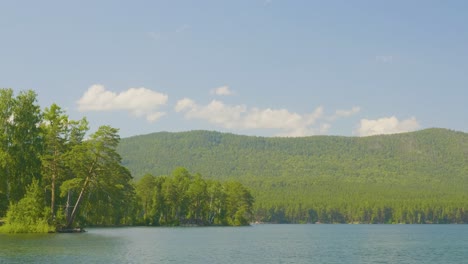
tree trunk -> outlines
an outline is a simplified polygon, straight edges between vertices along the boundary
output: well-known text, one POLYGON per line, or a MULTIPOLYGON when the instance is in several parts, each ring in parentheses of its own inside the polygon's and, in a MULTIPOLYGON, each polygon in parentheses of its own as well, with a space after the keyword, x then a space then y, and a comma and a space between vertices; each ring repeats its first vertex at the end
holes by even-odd
POLYGON ((53 220, 55 220, 55 173, 52 177, 51 188, 51 215, 53 220))
POLYGON ((68 220, 70 217, 70 210, 69 212, 70 204, 70 200, 71 192, 72 191, 68 190, 67 199, 65 211, 67 223, 68 221, 68 220))
POLYGON ((78 212, 79 207, 83 198, 84 193, 87 187, 89 181, 89 177, 87 177, 79 195, 69 219, 68 218, 67 224, 67 228, 72 228, 72 225, 75 219, 78 212))
POLYGON ((58 154, 57 148, 56 150, 55 148, 54 155, 54 160, 52 172, 51 183, 51 215, 53 220, 55 220, 55 185, 57 170, 57 162, 56 157, 58 154))

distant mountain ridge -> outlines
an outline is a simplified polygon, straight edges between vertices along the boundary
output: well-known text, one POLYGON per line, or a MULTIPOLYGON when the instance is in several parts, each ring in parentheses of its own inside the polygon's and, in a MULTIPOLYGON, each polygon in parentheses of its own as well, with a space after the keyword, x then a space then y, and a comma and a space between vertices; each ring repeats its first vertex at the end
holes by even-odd
POLYGON ((273 177, 293 175, 303 177, 339 177, 348 176, 356 179, 383 182, 409 175, 423 173, 425 178, 432 179, 468 177, 466 173, 468 158, 468 134, 439 128, 433 128, 414 132, 388 135, 382 135, 365 137, 321 136, 297 138, 274 138, 237 135, 212 131, 168 132, 160 132, 122 139, 118 150, 122 156, 124 165, 128 167, 136 179, 147 173, 158 175, 168 174, 176 167, 181 166, 211 178, 224 179, 234 177, 273 177), (385 174, 386 179, 371 173, 370 169, 376 169, 385 174))
POLYGON ((118 150, 123 159, 123 163, 132 173, 136 180, 148 173, 156 176, 169 174, 175 167, 184 167, 193 173, 201 173, 204 177, 223 181, 236 179, 251 189, 255 199, 255 221, 288 223, 317 222, 402 223, 468 223, 468 167, 468 133, 434 128, 409 133, 363 137, 317 136, 298 138, 273 138, 237 135, 211 131, 161 132, 122 139, 118 150))

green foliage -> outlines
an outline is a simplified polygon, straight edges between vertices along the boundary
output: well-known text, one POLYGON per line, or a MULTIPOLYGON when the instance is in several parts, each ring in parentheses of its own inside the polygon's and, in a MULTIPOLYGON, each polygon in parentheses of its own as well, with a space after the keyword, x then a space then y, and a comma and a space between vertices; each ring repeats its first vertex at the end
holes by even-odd
POLYGON ((15 97, 11 89, 0 89, 0 217, 7 215, 7 224, 1 228, 6 232, 41 232, 50 230, 49 223, 59 228, 71 228, 82 224, 111 225, 130 224, 134 222, 137 207, 132 179, 129 171, 121 165, 121 156, 115 151, 120 139, 117 129, 106 126, 100 127, 97 132, 91 135, 88 140, 83 140, 89 127, 85 118, 79 121, 70 120, 64 111, 54 103, 42 112, 36 101, 36 94, 32 91, 21 92, 15 97), (31 189, 25 190, 33 182, 31 189))
POLYGON ((8 165, 10 160, 9 149, 10 144, 9 141, 11 125, 12 107, 14 101, 12 89, 0 89, 0 199, 0 216, 4 215, 6 211, 9 202, 8 198, 9 188, 9 167, 8 165))
POLYGON ((44 144, 44 149, 41 156, 42 168, 42 176, 50 194, 50 206, 52 217, 54 216, 55 212, 56 194, 57 188, 64 179, 67 174, 67 167, 64 161, 64 155, 68 150, 70 146, 68 141, 69 133, 69 122, 68 118, 59 106, 52 104, 51 108, 46 108, 43 115, 44 121, 42 125, 44 144))
POLYGON ((70 190, 78 189, 81 185, 82 186, 84 180, 81 178, 71 178, 71 179, 64 181, 60 186, 60 197, 64 198, 67 197, 68 194, 70 190))
POLYGON ((130 173, 126 168, 121 165, 121 158, 116 149, 120 139, 117 133, 117 129, 107 126, 101 126, 95 133, 91 135, 89 140, 75 146, 66 154, 65 160, 75 178, 65 181, 61 188, 61 193, 62 197, 66 193, 68 198, 70 197, 69 193, 73 193, 71 198, 74 202, 73 209, 65 215, 70 215, 67 219, 66 227, 71 229, 82 205, 83 214, 87 217, 82 222, 100 225, 120 224, 122 222, 128 222, 129 218, 126 206, 134 199, 134 189, 130 182, 132 178, 130 173))
POLYGON ((468 197, 466 193, 468 186, 468 134, 444 129, 428 129, 417 132, 359 138, 353 137, 319 136, 300 138, 269 138, 241 136, 216 132, 198 131, 175 133, 163 132, 123 139, 118 148, 124 163, 138 180, 143 174, 167 175, 173 167, 182 166, 191 171, 198 171, 209 179, 226 181, 235 180, 250 188, 256 201, 253 211, 255 220, 267 222, 293 223, 320 222, 401 223, 468 223, 468 197))
POLYGON ((50 216, 50 210, 45 205, 44 197, 37 180, 34 180, 27 188, 26 194, 17 204, 11 204, 6 217, 6 224, 0 227, 0 232, 11 233, 46 233, 55 229, 47 223, 50 216))
POLYGON ((442 129, 431 129, 410 133, 360 138, 351 137, 319 136, 300 138, 268 138, 240 136, 215 132, 199 131, 179 133, 159 133, 120 140, 117 129, 104 125, 84 141, 89 126, 85 118, 79 121, 70 120, 64 111, 55 104, 41 112, 34 91, 21 92, 15 97, 12 89, 0 89, 0 217, 7 215, 7 223, 1 230, 9 232, 44 232, 50 229, 49 224, 70 228, 79 225, 127 225, 138 223, 149 225, 244 225, 253 220, 262 222, 301 223, 319 222, 330 223, 468 223, 468 194, 468 134, 442 129), (141 180, 133 186, 131 173, 141 180), (189 170, 199 172, 208 178, 190 174, 189 170), (151 175, 171 175, 157 177, 151 175))
POLYGON ((136 183, 136 193, 140 204, 139 223, 148 225, 248 225, 252 218, 252 214, 253 198, 249 191, 241 184, 237 182, 230 182, 223 184, 216 181, 204 180, 200 174, 192 175, 184 168, 176 168, 170 177, 165 176, 157 177, 147 174, 136 183))
MULTIPOLYGON (((161 186, 159 182, 159 188, 157 182, 153 176, 149 174, 144 175, 136 184, 136 194, 140 203, 140 206, 142 210, 143 214, 141 217, 142 224, 148 225, 152 223, 150 218, 151 214, 150 212, 154 210, 153 214, 157 214, 158 209, 154 203, 153 197, 156 192, 160 192, 161 186)), ((156 201, 160 200, 164 198, 155 198, 155 202, 156 201)))
POLYGON ((36 94, 32 91, 20 92, 15 98, 12 89, 0 89, 0 193, 5 194, 8 198, 9 202, 17 202, 24 196, 27 186, 31 183, 34 178, 39 179, 41 166, 40 159, 43 144, 39 125, 41 120, 41 114, 39 106, 37 105, 36 94))
POLYGON ((225 184, 226 202, 226 216, 228 224, 235 226, 248 225, 252 214, 252 208, 254 200, 253 196, 250 193, 241 183, 232 181, 225 184))
POLYGON ((12 118, 11 120, 9 153, 11 156, 8 166, 10 166, 10 180, 9 178, 10 197, 12 201, 18 201, 25 194, 25 187, 29 185, 34 178, 39 179, 41 167, 40 156, 43 146, 40 124, 42 116, 40 108, 37 102, 37 95, 32 91, 22 92, 15 98, 12 109, 12 118))

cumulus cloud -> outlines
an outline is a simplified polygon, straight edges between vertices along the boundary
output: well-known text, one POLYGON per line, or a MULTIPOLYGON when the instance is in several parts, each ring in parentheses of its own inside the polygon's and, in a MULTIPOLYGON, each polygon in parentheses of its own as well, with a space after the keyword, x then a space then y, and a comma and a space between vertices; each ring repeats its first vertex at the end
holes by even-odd
POLYGON ((306 136, 319 133, 325 129, 321 128, 314 128, 313 126, 323 115, 323 107, 318 107, 314 112, 307 114, 300 114, 289 111, 285 109, 274 109, 268 108, 264 109, 256 108, 249 108, 244 105, 227 105, 220 101, 214 100, 206 105, 199 105, 190 99, 186 98, 178 101, 175 107, 176 112, 184 113, 185 118, 190 119, 198 119, 205 120, 212 124, 218 125, 225 128, 232 129, 275 129, 280 131, 276 136, 306 136))
POLYGON ((212 90, 211 93, 216 95, 223 96, 228 96, 233 94, 233 93, 228 86, 222 86, 212 90))
POLYGON ((354 115, 360 112, 360 107, 356 106, 348 110, 336 110, 334 115, 328 118, 331 121, 333 121, 339 118, 345 117, 349 117, 354 115))
POLYGON ((360 107, 354 106, 356 107, 352 107, 352 109, 348 110, 336 110, 335 115, 335 116, 340 117, 348 117, 360 112, 360 107))
POLYGON ((211 101, 208 105, 204 106, 197 105, 193 100, 186 98, 178 101, 175 107, 176 112, 185 112, 185 117, 188 119, 202 119, 207 121, 213 124, 220 125, 227 128, 237 128, 241 122, 242 118, 241 119, 242 114, 246 112, 247 108, 243 105, 231 106, 225 105, 223 102, 216 100, 211 101))
POLYGON ((180 112, 185 110, 187 109, 191 109, 195 107, 196 105, 194 101, 188 98, 183 98, 185 99, 180 100, 176 103, 175 110, 176 112, 180 112))
POLYGON ((399 133, 408 132, 416 130, 420 128, 418 121, 414 117, 404 120, 400 121, 394 116, 390 117, 386 117, 375 120, 362 119, 359 126, 354 133, 360 136, 367 136, 383 134, 392 134, 399 133))
POLYGON ((140 117, 144 116, 149 122, 154 122, 166 114, 163 112, 157 111, 158 108, 166 104, 168 100, 168 96, 165 94, 159 93, 146 88, 131 88, 120 93, 116 93, 108 90, 102 85, 95 84, 90 87, 78 101, 78 108, 80 112, 91 111, 106 111, 125 110, 130 112, 135 116, 140 117))

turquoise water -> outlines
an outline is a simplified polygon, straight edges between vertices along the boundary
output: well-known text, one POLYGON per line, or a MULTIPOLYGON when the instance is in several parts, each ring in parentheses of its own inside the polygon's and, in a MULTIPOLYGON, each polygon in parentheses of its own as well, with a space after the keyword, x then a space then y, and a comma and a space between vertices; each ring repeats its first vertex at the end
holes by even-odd
POLYGON ((197 263, 415 263, 468 263, 468 225, 256 225, 249 227, 218 227, 156 228, 143 227, 123 228, 90 228, 86 234, 0 235, 0 263, 197 263))

